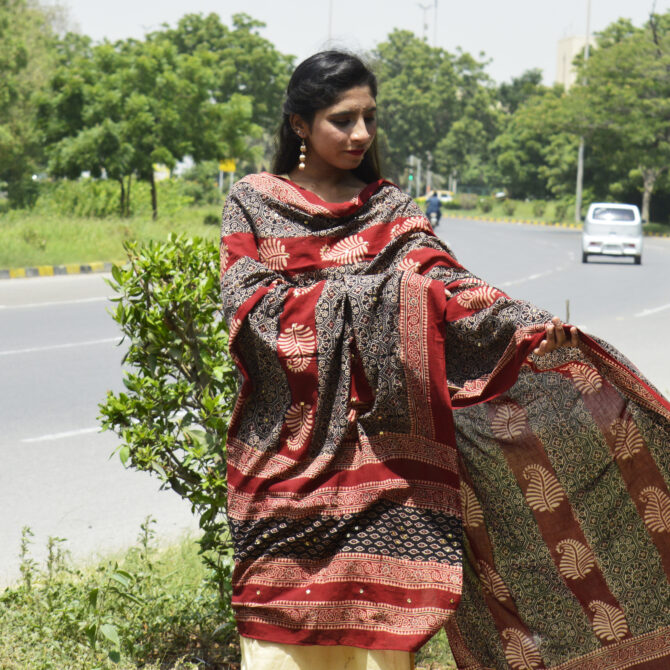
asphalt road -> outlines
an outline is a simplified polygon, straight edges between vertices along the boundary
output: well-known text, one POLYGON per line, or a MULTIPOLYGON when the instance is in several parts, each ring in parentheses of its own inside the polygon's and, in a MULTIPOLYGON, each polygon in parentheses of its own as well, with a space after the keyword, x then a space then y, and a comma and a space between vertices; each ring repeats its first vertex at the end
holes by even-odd
POLYGON ((0 281, 0 510, 0 584, 17 577, 21 528, 28 525, 35 535, 33 549, 35 559, 43 560, 48 536, 66 538, 65 546, 76 559, 117 550, 134 543, 143 520, 150 514, 158 521, 154 529, 166 540, 197 528, 188 506, 175 493, 159 490, 158 481, 146 474, 124 469, 114 451, 119 441, 113 433, 100 433, 97 418, 99 402, 103 400, 108 389, 120 390, 122 349, 118 347, 119 331, 107 312, 111 291, 100 274, 0 281))
MULTIPOLYGON (((197 527, 186 504, 170 491, 159 492, 155 478, 123 468, 113 452, 119 442, 113 434, 98 432, 97 407, 108 389, 121 389, 121 350, 117 345, 119 331, 107 312, 110 290, 101 274, 0 281, 0 535, 0 584, 17 576, 20 529, 27 525, 35 532, 34 556, 41 559, 48 535, 65 538, 75 558, 121 548, 134 542, 143 519, 150 514, 158 520, 157 533, 166 540, 197 527)), ((570 300, 570 322, 615 344, 668 395, 670 390, 670 355, 666 345, 670 328, 670 239, 646 239, 641 267, 625 259, 597 259, 582 265, 578 232, 566 229, 443 219, 436 232, 450 243, 460 261, 478 275, 517 298, 529 300, 565 318, 566 300, 570 300)))
POLYGON ((636 266, 630 258, 592 257, 586 265, 581 262, 580 232, 574 229, 450 219, 443 218, 436 231, 439 236, 450 244, 459 261, 471 271, 515 298, 529 300, 566 320, 566 301, 569 301, 569 321, 589 333, 607 340, 625 354, 666 396, 670 396, 670 349, 667 342, 670 329, 670 238, 645 238, 642 265, 636 266))

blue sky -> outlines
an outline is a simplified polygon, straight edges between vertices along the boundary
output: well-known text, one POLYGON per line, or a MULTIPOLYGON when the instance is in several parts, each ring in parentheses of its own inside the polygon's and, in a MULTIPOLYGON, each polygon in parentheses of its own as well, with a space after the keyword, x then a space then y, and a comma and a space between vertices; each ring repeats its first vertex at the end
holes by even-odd
MULTIPOLYGON (((218 13, 227 24, 234 13, 244 12, 268 24, 262 32, 281 52, 295 54, 299 60, 327 46, 331 36, 333 44, 358 51, 370 50, 394 28, 408 29, 420 35, 424 32, 424 15, 428 21, 427 37, 432 44, 436 31, 437 45, 452 51, 458 46, 476 56, 483 52, 492 61, 487 71, 496 81, 506 81, 528 69, 537 67, 543 70, 546 83, 553 83, 555 75, 557 42, 560 38, 586 32, 587 0, 437 0, 437 31, 433 20, 435 0, 285 0, 190 0, 186 2, 178 0, 43 0, 43 4, 59 4, 68 7, 71 20, 81 31, 97 40, 139 37, 165 23, 174 24, 184 13, 218 13)), ((592 0, 591 23, 593 30, 600 30, 619 17, 631 18, 638 26, 645 21, 654 4, 654 0, 592 0)), ((670 11, 670 0, 655 0, 656 12, 670 11)))

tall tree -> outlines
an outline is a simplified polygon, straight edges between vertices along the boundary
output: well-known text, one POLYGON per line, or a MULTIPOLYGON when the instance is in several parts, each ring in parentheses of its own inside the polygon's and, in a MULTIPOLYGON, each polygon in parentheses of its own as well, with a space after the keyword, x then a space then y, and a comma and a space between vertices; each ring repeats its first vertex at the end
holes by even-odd
POLYGON ((381 131, 386 148, 387 168, 394 179, 398 180, 403 173, 410 155, 419 156, 425 161, 448 131, 457 116, 459 82, 452 55, 441 49, 432 47, 408 30, 395 30, 373 51, 374 67, 380 83, 378 102, 381 131))
POLYGON ((483 63, 477 61, 468 54, 460 53, 454 62, 459 84, 456 110, 457 118, 452 124, 447 133, 438 143, 434 151, 434 168, 443 175, 454 175, 461 183, 474 186, 487 187, 499 182, 498 168, 489 146, 497 135, 504 120, 503 113, 496 99, 496 91, 493 83, 485 72, 483 63))
POLYGON ((545 198, 563 194, 562 189, 568 184, 574 184, 575 160, 561 161, 564 145, 573 146, 576 155, 578 137, 573 133, 566 131, 567 122, 563 89, 559 86, 530 98, 519 106, 507 120, 504 127, 492 143, 490 149, 495 156, 501 176, 501 183, 513 198, 545 198))
POLYGON ((402 176, 409 156, 414 155, 446 177, 450 174, 466 175, 477 181, 486 181, 490 178, 491 166, 486 145, 495 135, 498 116, 492 83, 485 71, 486 64, 463 52, 450 53, 440 48, 434 48, 408 30, 394 30, 373 52, 374 65, 380 84, 378 103, 380 114, 381 134, 386 154, 390 175, 397 180, 402 176))
POLYGON ((0 0, 0 181, 5 183, 9 201, 14 206, 27 206, 35 195, 35 184, 31 176, 42 169, 43 147, 35 127, 35 107, 32 96, 45 85, 56 62, 55 53, 57 38, 52 29, 48 17, 37 3, 26 0, 0 0))
POLYGON ((171 168, 188 154, 197 160, 228 157, 242 159, 250 152, 249 139, 259 136, 260 130, 252 121, 252 104, 248 98, 235 93, 226 103, 217 103, 213 95, 215 60, 209 53, 181 54, 168 40, 152 40, 143 41, 130 40, 93 47, 89 55, 76 54, 60 68, 52 80, 50 93, 41 99, 40 116, 46 141, 50 146, 50 170, 55 176, 76 177, 85 169, 97 177, 104 173, 120 182, 121 210, 127 212, 130 181, 133 175, 150 183, 154 218, 158 211, 154 167, 158 162, 171 168))
POLYGON ((254 101, 252 120, 267 131, 274 131, 279 124, 283 98, 290 75, 293 69, 293 57, 279 52, 272 43, 263 37, 259 31, 266 25, 243 13, 233 15, 231 28, 222 23, 218 15, 213 13, 206 16, 201 14, 186 14, 174 28, 167 27, 149 36, 149 40, 164 41, 172 43, 180 54, 194 55, 198 53, 208 53, 212 61, 212 93, 217 102, 227 102, 235 93, 251 97, 254 101))
POLYGON ((611 161, 617 165, 618 173, 637 180, 642 194, 642 219, 648 222, 652 196, 660 177, 670 168, 670 11, 662 15, 654 15, 643 28, 634 28, 628 21, 619 21, 605 31, 587 63, 582 65, 582 84, 571 89, 570 98, 573 120, 576 127, 587 139, 587 143, 608 147, 611 161))
POLYGON ((514 78, 509 82, 505 82, 499 85, 498 90, 498 98, 504 110, 508 113, 512 114, 524 103, 534 96, 540 94, 545 90, 542 84, 542 70, 535 68, 526 71, 519 76, 514 78))

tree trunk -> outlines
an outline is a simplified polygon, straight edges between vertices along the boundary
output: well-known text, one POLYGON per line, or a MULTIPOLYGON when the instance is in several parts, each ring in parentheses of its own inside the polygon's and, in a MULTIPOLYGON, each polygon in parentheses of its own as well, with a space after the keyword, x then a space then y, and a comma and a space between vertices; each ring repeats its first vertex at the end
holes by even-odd
POLYGON ((659 175, 659 171, 652 169, 642 169, 643 181, 643 189, 642 210, 641 217, 644 224, 649 222, 650 207, 651 197, 654 189, 655 183, 659 175))
POLYGON ((121 176, 118 180, 120 184, 120 208, 119 213, 122 218, 125 214, 125 207, 126 199, 124 183, 123 176, 121 176))
POLYGON ((152 210, 152 217, 155 221, 157 218, 157 199, 156 184, 153 169, 151 170, 150 177, 151 192, 152 210))
POLYGON ((126 208, 124 214, 125 218, 130 216, 130 211, 131 199, 130 201, 131 193, 131 187, 132 173, 128 177, 127 189, 126 202, 126 208))

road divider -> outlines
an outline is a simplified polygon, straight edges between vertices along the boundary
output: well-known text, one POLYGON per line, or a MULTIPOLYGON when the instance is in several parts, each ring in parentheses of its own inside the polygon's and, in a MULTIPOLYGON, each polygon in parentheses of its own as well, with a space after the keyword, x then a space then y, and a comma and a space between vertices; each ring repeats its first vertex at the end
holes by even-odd
POLYGON ((126 261, 108 262, 99 261, 101 262, 64 264, 60 265, 41 265, 29 267, 19 268, 0 269, 0 279, 26 278, 76 274, 81 274, 105 272, 111 272, 113 266, 118 265, 124 265, 126 261))
MULTIPOLYGON (((522 224, 545 226, 581 230, 583 226, 581 223, 571 222, 556 222, 532 219, 517 219, 505 217, 493 217, 456 214, 453 211, 442 215, 442 219, 449 218, 487 222, 522 224)), ((643 236, 648 237, 670 237, 670 233, 643 231, 643 236)))

